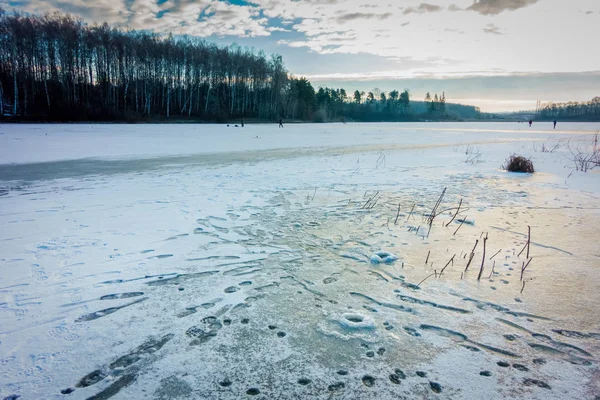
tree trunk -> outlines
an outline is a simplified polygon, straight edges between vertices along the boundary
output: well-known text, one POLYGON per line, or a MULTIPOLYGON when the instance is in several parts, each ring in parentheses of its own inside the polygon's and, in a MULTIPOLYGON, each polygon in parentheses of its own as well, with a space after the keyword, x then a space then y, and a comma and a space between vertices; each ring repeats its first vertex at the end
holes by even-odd
POLYGON ((209 85, 207 91, 205 105, 205 116, 208 110, 209 94, 210 94, 211 86, 210 79, 209 81, 209 85))
POLYGON ((0 80, 0 117, 1 119, 4 115, 4 105, 3 90, 2 83, 0 80))
POLYGON ((17 117, 18 105, 18 100, 19 102, 18 96, 18 92, 17 73, 16 64, 13 60, 13 72, 14 92, 14 97, 13 112, 13 116, 17 117))
POLYGON ((167 99, 166 114, 168 120, 170 117, 170 93, 171 89, 169 86, 167 89, 167 99))

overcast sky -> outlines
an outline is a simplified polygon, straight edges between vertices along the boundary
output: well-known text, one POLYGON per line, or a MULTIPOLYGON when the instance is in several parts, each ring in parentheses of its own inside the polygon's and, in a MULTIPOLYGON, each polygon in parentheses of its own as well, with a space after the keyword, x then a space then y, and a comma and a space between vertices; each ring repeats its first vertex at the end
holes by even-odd
POLYGON ((422 99, 426 91, 445 93, 449 101, 475 104, 487 111, 497 111, 534 108, 536 101, 588 100, 600 94, 600 54, 597 40, 600 23, 600 0, 430 0, 423 2, 416 0, 71 0, 0 0, 0 6, 8 10, 19 10, 38 14, 55 11, 69 12, 91 23, 106 22, 128 28, 153 30, 157 32, 200 36, 222 44, 235 43, 282 55, 288 69, 295 75, 308 77, 316 87, 323 85, 345 88, 349 92, 358 89, 367 91, 376 87, 384 91, 410 89, 414 99, 422 99))

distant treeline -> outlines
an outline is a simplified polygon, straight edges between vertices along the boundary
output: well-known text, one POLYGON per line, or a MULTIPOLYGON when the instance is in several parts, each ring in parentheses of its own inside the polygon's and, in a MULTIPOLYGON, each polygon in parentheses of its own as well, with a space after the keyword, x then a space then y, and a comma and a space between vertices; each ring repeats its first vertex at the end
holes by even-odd
POLYGON ((354 92, 351 99, 344 89, 321 88, 312 96, 312 87, 308 81, 303 78, 299 80, 292 78, 292 87, 302 87, 306 93, 306 100, 302 104, 301 109, 306 111, 301 118, 305 118, 314 109, 312 120, 320 122, 347 120, 371 122, 376 121, 410 121, 427 119, 436 120, 476 119, 481 117, 481 113, 478 107, 466 105, 447 103, 444 95, 431 97, 428 92, 424 101, 413 101, 408 90, 401 92, 394 90, 388 93, 375 89, 367 93, 358 91, 354 92), (305 104, 312 104, 306 109, 305 104))
POLYGON ((572 101, 563 103, 544 103, 537 109, 537 117, 541 119, 586 120, 591 120, 600 121, 600 97, 594 97, 592 100, 584 102, 576 102, 572 101))
POLYGON ((0 118, 57 121, 122 121, 177 119, 220 121, 242 118, 268 120, 283 118, 302 121, 395 121, 425 119, 437 120, 478 118, 480 113, 477 107, 446 103, 445 95, 426 98, 424 102, 411 102, 409 90, 385 93, 375 90, 366 94, 356 91, 350 97, 344 89, 320 88, 317 92, 307 79, 290 76, 280 55, 267 56, 263 53, 237 46, 221 47, 197 38, 164 36, 142 31, 124 31, 104 25, 89 26, 72 16, 58 13, 42 16, 6 12, 0 8, 0 118))

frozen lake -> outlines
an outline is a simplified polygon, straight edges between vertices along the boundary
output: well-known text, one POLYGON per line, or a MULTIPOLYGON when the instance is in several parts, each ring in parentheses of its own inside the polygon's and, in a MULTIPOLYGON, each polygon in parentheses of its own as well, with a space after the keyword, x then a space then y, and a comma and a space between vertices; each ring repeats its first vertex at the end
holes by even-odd
POLYGON ((555 131, 550 123, 534 123, 533 128, 517 123, 340 124, 306 125, 248 125, 242 128, 215 125, 0 125, 0 398, 33 399, 254 399, 395 399, 399 398, 496 399, 597 399, 600 394, 600 172, 600 168, 585 173, 575 169, 574 154, 591 154, 600 124, 560 123, 555 131), (537 171, 534 175, 508 173, 499 168, 513 152, 531 158, 537 171))

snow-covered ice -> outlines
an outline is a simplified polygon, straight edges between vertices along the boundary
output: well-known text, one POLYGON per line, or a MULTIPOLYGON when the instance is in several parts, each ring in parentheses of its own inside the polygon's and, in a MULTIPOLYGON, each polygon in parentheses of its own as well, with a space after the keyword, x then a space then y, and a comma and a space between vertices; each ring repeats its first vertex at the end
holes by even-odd
POLYGON ((600 249, 600 171, 576 172, 569 148, 590 151, 600 124, 562 123, 553 131, 550 123, 535 123, 533 128, 517 123, 351 124, 297 125, 246 125, 245 129, 215 125, 0 125, 0 399, 16 395, 23 399, 153 399, 324 398, 355 399, 452 398, 595 399, 600 393, 600 249), (538 173, 531 175, 507 173, 499 167, 514 152, 531 158, 538 173), (430 227, 430 215, 445 187, 445 191, 430 227), (530 248, 523 250, 531 226, 530 248), (531 259, 521 278, 528 251, 531 259))

